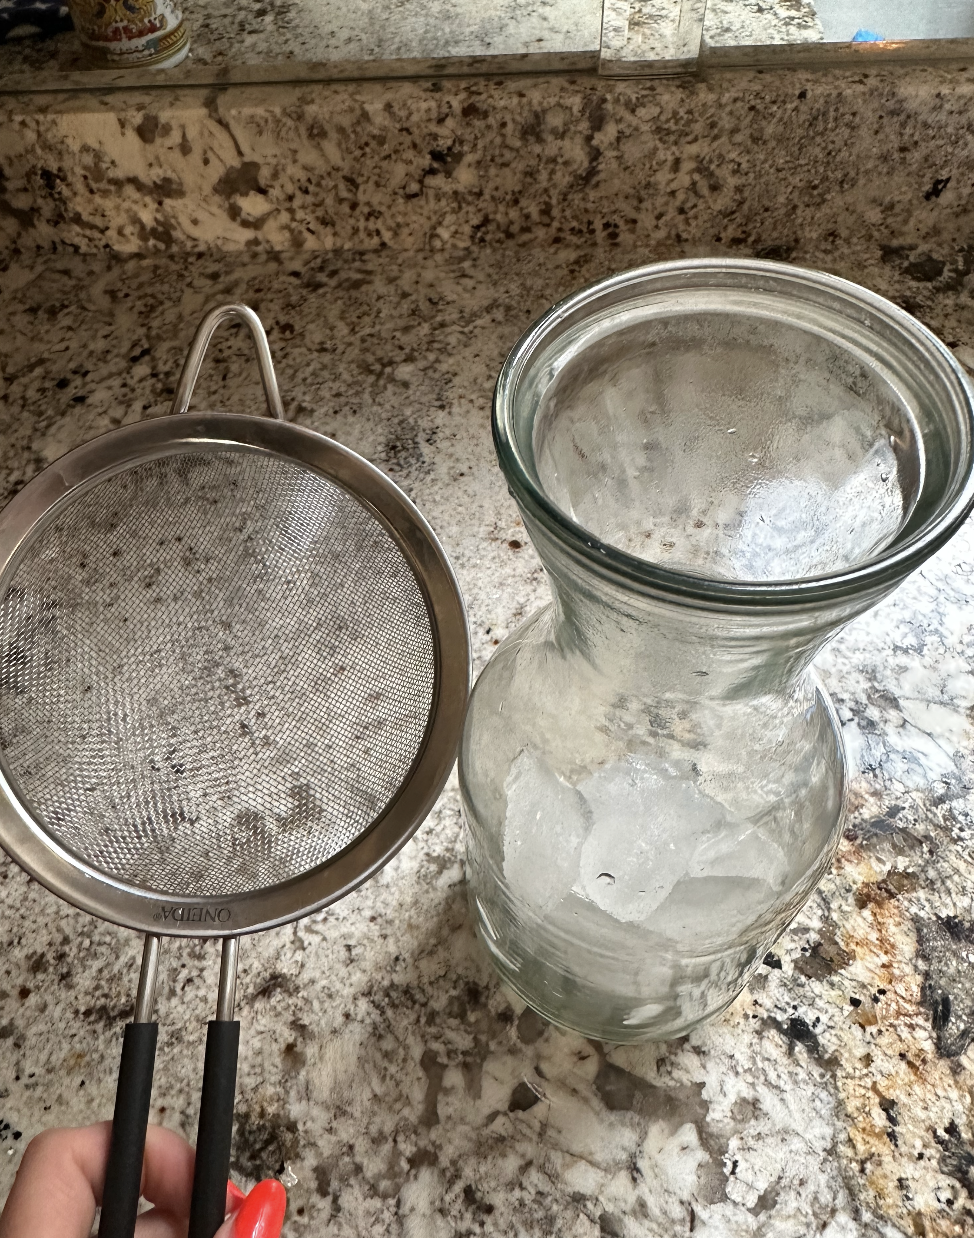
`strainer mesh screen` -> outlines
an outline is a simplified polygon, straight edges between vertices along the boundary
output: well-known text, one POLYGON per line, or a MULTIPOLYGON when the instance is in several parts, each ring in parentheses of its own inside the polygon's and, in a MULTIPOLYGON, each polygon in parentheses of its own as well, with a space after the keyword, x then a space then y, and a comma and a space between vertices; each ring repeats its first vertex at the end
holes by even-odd
POLYGON ((0 754, 24 806, 52 837, 92 866, 141 888, 186 898, 251 892, 302 874, 335 855, 368 828, 398 792, 422 744, 434 698, 436 655, 429 612, 413 571, 384 525, 347 491, 305 467, 277 457, 222 448, 172 454, 138 464, 65 500, 32 541, 5 587, 0 608, 0 754))

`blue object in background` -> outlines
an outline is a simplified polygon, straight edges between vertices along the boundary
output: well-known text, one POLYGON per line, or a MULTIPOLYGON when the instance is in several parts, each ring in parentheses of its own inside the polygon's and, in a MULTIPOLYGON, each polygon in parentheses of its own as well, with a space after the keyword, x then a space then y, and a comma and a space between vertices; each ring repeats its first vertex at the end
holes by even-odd
POLYGON ((857 30, 853 36, 851 41, 855 43, 870 42, 880 42, 884 41, 884 36, 880 34, 862 28, 857 30))

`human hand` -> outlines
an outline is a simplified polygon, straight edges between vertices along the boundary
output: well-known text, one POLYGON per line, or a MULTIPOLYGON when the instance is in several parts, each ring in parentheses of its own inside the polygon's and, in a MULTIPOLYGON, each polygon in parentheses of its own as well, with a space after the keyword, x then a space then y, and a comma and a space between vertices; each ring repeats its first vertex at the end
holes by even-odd
MULTIPOLYGON (((35 1137, 26 1148, 14 1183, 0 1217, 0 1238, 88 1238, 100 1202, 108 1157, 111 1123, 106 1122, 86 1127, 49 1130, 35 1137)), ((185 1238, 188 1222, 195 1155, 188 1143, 176 1133, 158 1126, 147 1127, 141 1195, 155 1206, 138 1217, 135 1238, 185 1238)), ((227 1218, 215 1238, 280 1238, 287 1198, 282 1184, 270 1178, 254 1187, 247 1197, 229 1181, 227 1192, 227 1218)))

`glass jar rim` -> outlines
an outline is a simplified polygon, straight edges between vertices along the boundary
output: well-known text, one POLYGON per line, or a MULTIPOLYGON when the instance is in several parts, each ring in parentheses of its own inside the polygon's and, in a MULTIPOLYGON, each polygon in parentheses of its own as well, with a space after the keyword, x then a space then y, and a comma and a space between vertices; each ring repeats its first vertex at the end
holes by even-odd
MULTIPOLYGON (((494 391, 492 422, 495 450, 512 494, 528 518, 537 522, 572 556, 626 588, 699 605, 722 608, 804 607, 891 589, 946 543, 974 508, 974 386, 946 345, 917 319, 887 299, 841 277, 780 262, 759 259, 707 258, 670 261, 639 267, 599 280, 565 297, 542 314, 520 337, 502 366, 494 391), (518 392, 533 363, 570 323, 596 318, 598 305, 616 296, 623 306, 628 289, 634 302, 647 292, 732 288, 749 278, 782 296, 782 310, 788 307, 788 292, 812 294, 849 318, 865 311, 895 331, 920 355, 943 385, 959 443, 944 504, 905 541, 899 536, 874 556, 832 573, 784 580, 752 581, 709 576, 669 567, 630 554, 598 537, 573 519, 548 496, 533 466, 533 444, 518 440, 518 392)), ((534 412, 527 423, 533 432, 534 412)))

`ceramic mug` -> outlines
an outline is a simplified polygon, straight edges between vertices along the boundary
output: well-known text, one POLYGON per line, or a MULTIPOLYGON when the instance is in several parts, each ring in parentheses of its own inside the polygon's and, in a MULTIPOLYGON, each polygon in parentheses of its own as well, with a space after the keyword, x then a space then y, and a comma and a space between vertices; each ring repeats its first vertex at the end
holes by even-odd
POLYGON ((189 37, 179 4, 174 0, 69 0, 69 8, 73 22, 92 66, 106 68, 132 66, 157 68, 172 67, 184 59, 189 49, 189 37))

